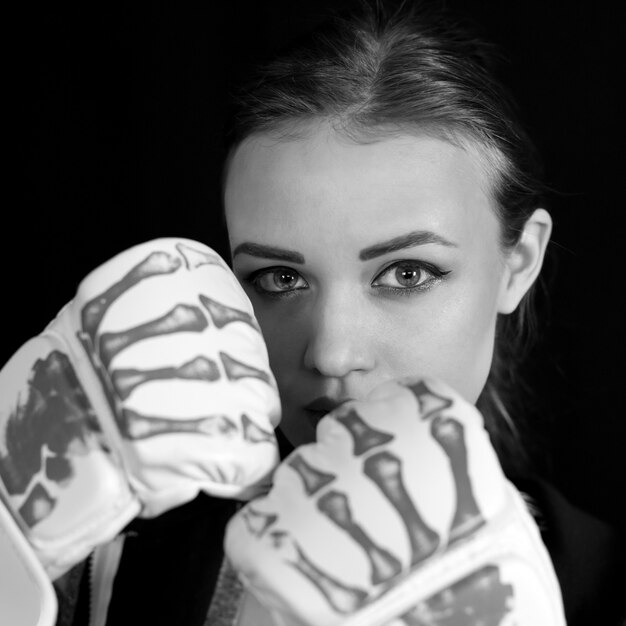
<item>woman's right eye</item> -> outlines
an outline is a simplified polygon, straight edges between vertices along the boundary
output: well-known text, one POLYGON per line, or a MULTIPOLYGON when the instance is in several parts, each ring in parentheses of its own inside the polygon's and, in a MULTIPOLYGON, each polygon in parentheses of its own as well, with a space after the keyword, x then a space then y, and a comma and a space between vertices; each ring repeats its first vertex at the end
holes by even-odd
POLYGON ((291 294, 297 291, 308 288, 308 284, 298 272, 292 269, 284 267, 272 267, 258 270, 250 274, 245 280, 252 285, 257 292, 263 295, 279 296, 291 294))

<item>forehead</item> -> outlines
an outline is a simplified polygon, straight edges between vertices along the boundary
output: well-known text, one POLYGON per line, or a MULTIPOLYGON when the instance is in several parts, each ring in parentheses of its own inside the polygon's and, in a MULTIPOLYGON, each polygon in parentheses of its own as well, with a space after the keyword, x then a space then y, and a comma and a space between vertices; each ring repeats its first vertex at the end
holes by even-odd
POLYGON ((357 141, 322 124, 288 138, 264 134, 254 135, 243 142, 232 156, 225 187, 225 208, 231 236, 272 223, 276 234, 296 219, 302 230, 340 227, 356 233, 362 230, 365 238, 374 226, 380 235, 397 229, 404 221, 411 226, 447 230, 453 233, 485 221, 497 226, 487 171, 479 150, 457 146, 448 141, 430 136, 404 133, 373 141, 357 141))

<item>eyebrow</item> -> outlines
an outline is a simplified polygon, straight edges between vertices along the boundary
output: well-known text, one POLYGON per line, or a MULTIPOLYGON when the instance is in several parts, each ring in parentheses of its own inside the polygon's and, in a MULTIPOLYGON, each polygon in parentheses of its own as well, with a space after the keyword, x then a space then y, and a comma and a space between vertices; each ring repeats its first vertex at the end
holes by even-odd
POLYGON ((297 252, 270 246, 249 242, 244 242, 236 246, 232 254, 233 258, 239 254, 246 254, 261 258, 274 259, 299 264, 304 264, 305 260, 304 256, 297 252))
POLYGON ((359 254, 359 259, 363 261, 369 260, 398 250, 425 244, 437 244, 449 247, 458 247, 456 244, 430 231, 420 231, 411 232, 371 246, 361 250, 359 254))

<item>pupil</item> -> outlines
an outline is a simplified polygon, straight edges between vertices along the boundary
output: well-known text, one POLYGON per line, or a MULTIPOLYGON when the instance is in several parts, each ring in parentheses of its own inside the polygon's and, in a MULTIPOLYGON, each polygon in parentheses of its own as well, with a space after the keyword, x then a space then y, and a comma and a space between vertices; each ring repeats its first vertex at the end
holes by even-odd
POLYGON ((291 286, 296 280, 294 274, 289 272, 284 271, 280 271, 275 273, 274 278, 275 283, 278 287, 283 288, 287 288, 291 286))
POLYGON ((396 271, 396 277, 399 283, 405 286, 413 286, 419 282, 420 273, 418 269, 411 268, 407 267, 399 267, 396 271))

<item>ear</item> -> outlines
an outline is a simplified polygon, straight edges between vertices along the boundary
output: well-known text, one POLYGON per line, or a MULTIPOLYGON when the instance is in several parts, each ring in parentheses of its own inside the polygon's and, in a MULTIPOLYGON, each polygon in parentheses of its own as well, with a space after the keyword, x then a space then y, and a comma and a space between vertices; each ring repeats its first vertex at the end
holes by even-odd
POLYGON ((546 249, 552 232, 552 220, 550 215, 545 209, 536 209, 526 222, 521 236, 517 244, 507 254, 505 261, 505 270, 498 302, 498 313, 508 314, 514 311, 525 294, 530 288, 536 279, 542 267, 546 249))

